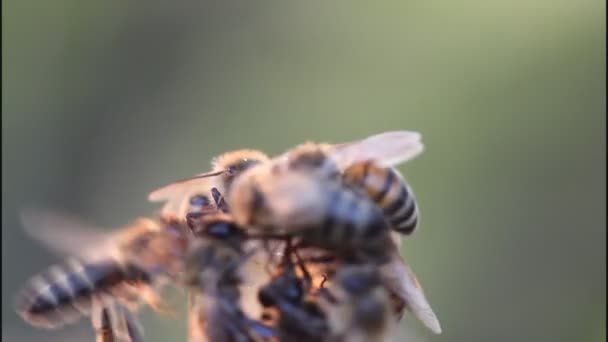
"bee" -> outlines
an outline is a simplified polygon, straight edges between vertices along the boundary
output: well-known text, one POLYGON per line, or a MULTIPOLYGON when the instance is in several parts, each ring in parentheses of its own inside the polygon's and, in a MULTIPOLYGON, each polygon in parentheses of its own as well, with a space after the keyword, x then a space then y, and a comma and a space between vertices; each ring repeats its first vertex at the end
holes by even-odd
POLYGON ((72 220, 48 213, 40 212, 30 212, 23 217, 28 232, 51 247, 63 253, 73 253, 80 258, 71 258, 64 264, 52 267, 31 279, 26 287, 17 297, 16 306, 17 313, 27 322, 35 326, 49 329, 56 328, 75 321, 81 317, 90 315, 95 310, 98 322, 103 322, 103 313, 108 311, 105 306, 93 303, 100 300, 102 304, 112 299, 118 304, 120 312, 135 311, 143 301, 162 313, 171 310, 160 297, 158 292, 168 279, 182 272, 184 254, 188 245, 187 227, 178 223, 161 219, 139 218, 129 225, 108 234, 100 231, 83 229, 81 224, 72 220))
POLYGON ((309 298, 310 284, 308 279, 299 277, 294 267, 290 265, 259 290, 258 297, 265 310, 261 320, 272 322, 272 326, 276 327, 278 331, 278 336, 281 341, 316 341, 325 340, 328 333, 328 328, 325 315, 313 298, 309 298))
POLYGON ((331 337, 327 341, 345 341, 349 342, 378 341, 390 341, 395 321, 393 316, 389 294, 384 287, 379 273, 374 265, 367 264, 365 265, 350 265, 342 267, 336 274, 330 290, 331 294, 331 300, 324 298, 320 299, 320 304, 327 314, 331 337))
MULTIPOLYGON (((287 152, 284 157, 288 169, 295 170, 304 170, 332 178, 340 178, 345 182, 361 189, 381 208, 392 229, 403 234, 411 234, 418 225, 418 207, 412 189, 397 169, 393 167, 380 165, 383 161, 378 156, 384 156, 380 150, 377 157, 366 159, 359 157, 356 153, 364 154, 365 149, 378 148, 383 141, 388 144, 390 139, 394 139, 395 133, 386 133, 382 135, 373 136, 358 143, 347 144, 348 149, 341 148, 326 144, 304 143, 287 152), (352 153, 352 157, 347 156, 352 153)), ((424 149, 418 133, 409 132, 401 137, 404 147, 402 159, 408 160, 418 155, 424 149)))
POLYGON ((208 237, 204 239, 197 239, 191 246, 185 259, 185 272, 182 281, 190 291, 190 323, 190 341, 258 341, 271 338, 275 333, 272 328, 248 317, 242 310, 240 306, 240 292, 239 288, 242 283, 241 265, 252 255, 251 251, 245 254, 243 249, 244 235, 239 227, 234 224, 227 215, 203 216, 197 223, 199 235, 208 237))
POLYGON ((330 250, 344 258, 352 261, 361 260, 376 260, 379 264, 388 261, 386 245, 391 243, 388 226, 380 209, 363 194, 344 187, 338 183, 312 177, 308 173, 291 172, 273 173, 257 167, 255 171, 263 171, 258 174, 240 178, 234 185, 233 191, 228 195, 233 209, 232 214, 237 224, 248 227, 249 231, 297 237, 300 244, 330 250))

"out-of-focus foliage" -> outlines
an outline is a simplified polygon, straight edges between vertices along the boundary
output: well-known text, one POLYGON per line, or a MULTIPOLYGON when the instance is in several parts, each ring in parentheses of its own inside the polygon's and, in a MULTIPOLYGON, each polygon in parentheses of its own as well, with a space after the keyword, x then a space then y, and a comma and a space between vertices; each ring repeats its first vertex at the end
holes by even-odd
MULTIPOLYGON (((32 274, 60 258, 24 236, 18 222, 18 210, 32 203, 73 213, 104 226, 117 226, 140 214, 149 214, 157 207, 146 202, 147 191, 168 181, 208 169, 212 155, 245 145, 276 153, 305 140, 346 141, 387 130, 406 129, 421 131, 427 148, 422 156, 401 168, 417 193, 422 213, 422 229, 405 241, 403 252, 418 274, 443 325, 444 336, 431 336, 408 314, 403 326, 427 341, 604 341, 605 328, 606 181, 605 2, 596 0, 484 1, 306 1, 296 2, 54 1, 8 0, 3 2, 2 207, 2 330, 5 341, 92 339, 87 324, 52 333, 31 329, 14 314, 9 303, 21 284, 32 274)), ((185 318, 159 317, 146 311, 144 324, 148 341, 185 340, 185 318)))

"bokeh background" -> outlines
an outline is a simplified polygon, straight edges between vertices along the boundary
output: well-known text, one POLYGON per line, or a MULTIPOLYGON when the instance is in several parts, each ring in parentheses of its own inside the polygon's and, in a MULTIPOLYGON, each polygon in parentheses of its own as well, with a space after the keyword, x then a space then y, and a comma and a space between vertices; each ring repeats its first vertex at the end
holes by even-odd
MULTIPOLYGON (((414 335, 412 341, 605 341, 606 311, 606 95, 605 0, 432 1, 261 1, 61 1, 3 0, 2 125, 2 336, 4 341, 92 341, 92 333, 86 322, 51 333, 30 328, 15 315, 11 306, 14 295, 30 275, 61 259, 24 235, 17 215, 21 207, 35 205, 70 213, 103 227, 116 227, 139 215, 150 214, 159 207, 146 201, 148 191, 171 180, 207 170, 212 156, 235 147, 255 147, 274 154, 305 140, 341 142, 388 130, 408 129, 423 132, 426 153, 401 168, 417 194, 422 213, 422 228, 404 243, 403 253, 418 275, 444 328, 443 336, 429 335, 410 314, 400 329, 414 335)), ((161 317, 147 310, 143 314, 147 341, 185 341, 185 316, 161 317)))

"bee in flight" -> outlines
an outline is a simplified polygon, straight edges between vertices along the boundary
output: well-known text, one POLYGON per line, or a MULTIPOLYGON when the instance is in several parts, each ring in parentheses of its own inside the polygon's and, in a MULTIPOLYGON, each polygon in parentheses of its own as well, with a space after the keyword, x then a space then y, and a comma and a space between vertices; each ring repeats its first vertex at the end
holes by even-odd
POLYGON ((410 235, 419 222, 417 206, 411 188, 393 167, 420 154, 423 149, 419 133, 401 131, 381 133, 358 141, 333 145, 309 143, 298 146, 277 157, 270 159, 260 152, 248 150, 229 153, 220 158, 221 163, 216 162, 213 171, 171 184, 151 193, 149 198, 154 201, 166 200, 163 210, 170 212, 178 208, 176 215, 181 218, 185 213, 179 211, 187 200, 183 195, 189 191, 208 192, 223 186, 223 197, 234 219, 241 227, 273 234, 297 235, 305 244, 330 249, 352 261, 375 261, 386 270, 398 269, 399 279, 390 274, 382 274, 389 282, 395 295, 433 332, 440 333, 439 323, 413 273, 401 259, 397 249, 401 238, 394 234, 389 235, 387 229, 410 235), (233 165, 247 165, 237 169, 233 165))
POLYGON ((159 295, 159 290, 168 280, 183 272, 183 260, 188 244, 190 233, 182 223, 160 219, 140 218, 123 228, 110 233, 83 228, 83 224, 67 218, 40 211, 29 211, 22 216, 27 230, 33 237, 59 252, 77 255, 64 264, 51 267, 47 271, 32 278, 17 298, 16 310, 25 321, 35 326, 52 329, 71 323, 84 316, 91 316, 100 340, 110 335, 121 341, 120 336, 127 336, 122 340, 135 340, 140 335, 137 322, 132 314, 143 302, 160 311, 171 311, 159 295))

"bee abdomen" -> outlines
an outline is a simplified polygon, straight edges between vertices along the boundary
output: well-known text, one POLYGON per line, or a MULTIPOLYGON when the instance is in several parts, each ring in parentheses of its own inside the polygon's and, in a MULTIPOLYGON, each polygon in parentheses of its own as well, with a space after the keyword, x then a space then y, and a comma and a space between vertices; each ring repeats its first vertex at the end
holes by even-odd
POLYGON ((410 234, 416 229, 418 222, 418 210, 413 192, 409 186, 394 168, 382 168, 376 165, 372 162, 365 162, 356 164, 345 170, 344 175, 345 179, 361 187, 383 211, 386 218, 393 229, 404 234, 410 234))
POLYGON ((387 218, 391 224, 393 229, 404 234, 410 234, 417 228, 419 216, 417 206, 413 192, 407 183, 403 182, 400 187, 400 191, 398 197, 388 206, 383 209, 387 218))
POLYGON ((35 326, 50 328, 58 327, 75 321, 81 317, 90 314, 92 296, 100 291, 106 290, 120 283, 125 279, 125 273, 120 264, 112 260, 86 264, 75 260, 71 260, 67 263, 52 267, 47 271, 33 278, 18 298, 17 311, 27 322, 35 326))

